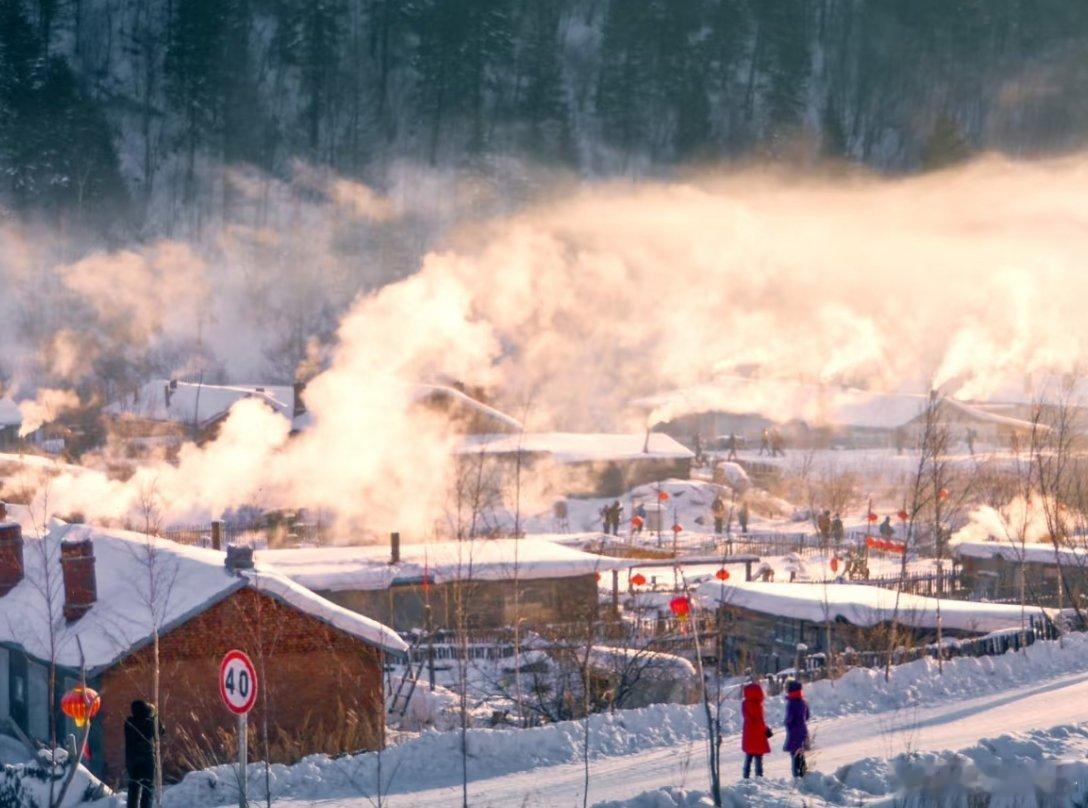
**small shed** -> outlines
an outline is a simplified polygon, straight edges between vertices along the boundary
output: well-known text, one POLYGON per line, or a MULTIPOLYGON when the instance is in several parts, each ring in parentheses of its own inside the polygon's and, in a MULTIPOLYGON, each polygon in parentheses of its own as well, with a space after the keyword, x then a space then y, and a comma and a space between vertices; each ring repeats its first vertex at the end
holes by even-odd
POLYGON ((1088 548, 1044 542, 993 541, 961 541, 953 546, 953 555, 960 562, 965 585, 975 598, 1012 601, 1021 597, 1021 571, 1023 575, 1023 595, 1027 602, 1052 607, 1074 603, 1085 604, 1088 596, 1088 548))

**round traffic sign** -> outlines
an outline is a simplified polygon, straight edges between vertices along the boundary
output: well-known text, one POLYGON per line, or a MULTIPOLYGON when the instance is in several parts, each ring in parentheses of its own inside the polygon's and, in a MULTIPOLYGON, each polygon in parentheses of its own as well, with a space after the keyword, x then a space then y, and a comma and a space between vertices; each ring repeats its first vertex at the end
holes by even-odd
POLYGON ((238 715, 247 714, 254 706, 257 694, 258 681, 255 668, 248 655, 239 650, 231 650, 222 659, 219 669, 219 687, 221 699, 230 711, 238 715))

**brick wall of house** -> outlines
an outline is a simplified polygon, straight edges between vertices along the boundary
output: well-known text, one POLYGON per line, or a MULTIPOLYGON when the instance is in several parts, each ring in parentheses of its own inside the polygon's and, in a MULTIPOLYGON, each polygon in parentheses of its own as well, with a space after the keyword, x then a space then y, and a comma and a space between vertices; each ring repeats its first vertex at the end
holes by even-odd
MULTIPOLYGON (((219 700, 217 680, 219 660, 229 650, 237 647, 250 655, 258 669, 260 687, 257 703, 249 718, 250 759, 289 763, 311 752, 338 753, 379 748, 384 734, 384 711, 381 651, 255 590, 244 588, 160 638, 160 714, 166 732, 163 748, 164 771, 169 779, 194 768, 230 761, 236 757, 235 735, 236 719, 219 700), (262 730, 267 710, 268 744, 262 730)), ((93 761, 109 783, 123 781, 124 747, 123 726, 132 699, 152 700, 153 649, 148 645, 102 675, 99 681, 103 704, 98 721, 101 727, 93 761)))

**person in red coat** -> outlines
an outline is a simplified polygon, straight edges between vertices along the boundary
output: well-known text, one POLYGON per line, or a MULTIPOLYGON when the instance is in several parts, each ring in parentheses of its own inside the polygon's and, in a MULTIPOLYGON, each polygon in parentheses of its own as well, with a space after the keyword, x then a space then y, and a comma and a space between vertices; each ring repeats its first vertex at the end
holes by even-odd
POLYGON ((742 707, 741 711, 743 720, 742 739, 742 751, 746 754, 743 766, 743 776, 746 780, 750 777, 751 767, 754 758, 756 777, 763 777, 762 757, 770 752, 769 738, 772 734, 766 724, 764 714, 764 693, 759 683, 754 681, 747 684, 743 689, 742 707))

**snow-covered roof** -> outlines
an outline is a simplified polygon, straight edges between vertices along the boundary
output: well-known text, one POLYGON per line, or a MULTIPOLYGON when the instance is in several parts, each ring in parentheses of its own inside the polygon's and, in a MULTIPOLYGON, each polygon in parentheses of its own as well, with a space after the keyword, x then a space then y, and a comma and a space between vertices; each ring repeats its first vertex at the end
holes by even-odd
MULTIPOLYGON (((420 383, 410 385, 410 397, 413 402, 421 402, 429 399, 442 398, 477 413, 496 424, 496 428, 521 431, 522 427, 521 422, 511 416, 468 395, 459 389, 446 385, 420 383)), ((296 431, 308 429, 313 425, 314 415, 309 411, 304 411, 293 419, 292 428, 296 431)))
MULTIPOLYGON (((638 399, 632 402, 633 406, 651 410, 661 422, 680 415, 707 412, 725 412, 740 415, 758 415, 779 423, 798 420, 813 426, 889 430, 904 426, 914 420, 925 411, 929 398, 927 394, 895 392, 885 393, 835 385, 827 385, 788 380, 724 376, 710 383, 692 386, 638 399)), ((941 403, 946 403, 960 415, 972 420, 1023 429, 1031 426, 1024 421, 982 409, 956 399, 943 397, 941 403)))
POLYGON ((236 402, 247 398, 257 398, 265 402, 271 409, 287 418, 292 418, 294 405, 294 392, 291 386, 217 385, 177 381, 172 388, 172 381, 159 379, 147 383, 134 392, 111 403, 104 408, 105 413, 116 416, 127 416, 146 420, 181 424, 202 427, 223 417, 236 402))
POLYGON ((665 433, 650 432, 648 444, 646 434, 578 433, 547 432, 540 433, 466 435, 455 451, 464 454, 480 452, 500 454, 548 454, 557 462, 567 463, 648 459, 688 459, 694 457, 694 453, 665 433))
POLYGON ((89 672, 109 667, 148 641, 157 622, 161 634, 171 630, 244 587, 256 589, 367 643, 398 653, 408 648, 392 629, 333 603, 262 565, 234 574, 225 567, 223 552, 180 544, 135 533, 54 522, 45 538, 24 537, 25 578, 9 593, 0 598, 0 642, 21 645, 30 655, 44 661, 50 660, 46 592, 53 604, 57 664, 76 668, 80 663, 77 637, 81 643, 89 672), (62 615, 63 591, 60 563, 61 542, 81 540, 88 537, 94 542, 97 601, 80 619, 68 624, 62 615), (153 569, 156 595, 154 610, 148 606, 152 577, 153 569))
POLYGON ((273 569, 309 589, 323 591, 379 590, 387 588, 396 580, 415 581, 427 576, 435 583, 463 580, 511 580, 516 576, 521 580, 579 576, 628 567, 633 561, 590 554, 543 538, 534 537, 517 540, 511 539, 448 541, 402 546, 400 563, 390 564, 390 548, 384 545, 346 546, 258 551, 260 567, 273 569))
POLYGON ((9 397, 0 397, 0 427, 21 426, 22 422, 22 414, 17 404, 9 397))
MULTIPOLYGON (((956 556, 984 559, 1000 558, 1009 561, 1019 562, 1022 558, 1027 563, 1054 564, 1056 559, 1055 546, 1049 542, 1023 543, 1013 541, 962 541, 953 545, 953 551, 956 556)), ((1061 547, 1057 552, 1062 564, 1080 566, 1088 565, 1088 549, 1079 547, 1061 547)))
MULTIPOLYGON (((935 629, 937 624, 937 599, 906 593, 900 593, 896 612, 896 593, 893 589, 857 584, 826 584, 751 582, 722 583, 709 581, 697 589, 697 596, 709 605, 721 603, 766 614, 815 622, 842 619, 856 626, 871 627, 891 620, 894 614, 898 623, 921 629, 935 629)), ((940 614, 943 628, 982 634, 1006 628, 1016 628, 1021 625, 1022 613, 1019 605, 998 604, 942 599, 940 603, 940 614)), ((1043 613, 1040 609, 1028 608, 1028 615, 1043 613)))

